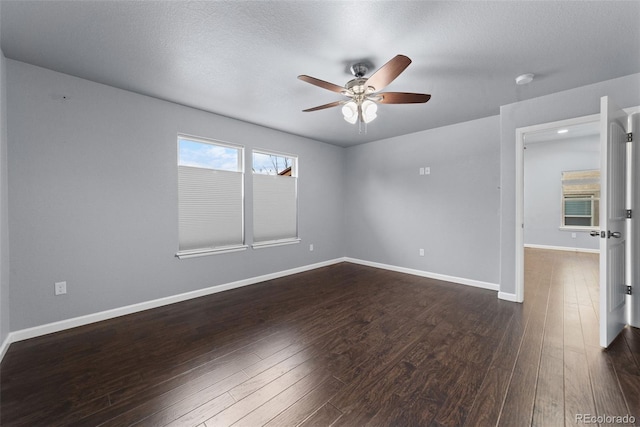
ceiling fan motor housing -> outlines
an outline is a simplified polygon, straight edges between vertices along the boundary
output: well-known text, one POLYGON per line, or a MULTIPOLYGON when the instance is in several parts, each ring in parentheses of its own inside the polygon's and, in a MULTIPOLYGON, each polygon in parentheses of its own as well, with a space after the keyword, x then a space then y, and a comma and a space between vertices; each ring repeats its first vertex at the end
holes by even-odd
POLYGON ((356 95, 362 95, 366 93, 370 93, 371 91, 366 85, 368 78, 358 77, 351 80, 345 85, 346 89, 350 91, 356 95))
POLYGON ((356 78, 360 78, 367 74, 368 70, 368 66, 366 64, 362 63, 356 63, 350 67, 351 72, 356 78))

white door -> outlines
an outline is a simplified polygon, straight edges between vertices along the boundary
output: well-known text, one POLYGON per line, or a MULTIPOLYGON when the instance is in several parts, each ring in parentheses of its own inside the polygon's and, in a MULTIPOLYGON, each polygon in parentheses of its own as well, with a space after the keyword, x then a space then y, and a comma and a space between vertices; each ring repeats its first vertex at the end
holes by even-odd
POLYGON ((640 212, 640 148, 637 143, 640 139, 640 111, 630 116, 628 131, 633 133, 635 141, 628 145, 631 152, 631 160, 627 162, 631 171, 628 183, 631 188, 626 190, 630 196, 630 205, 636 219, 628 220, 627 224, 632 229, 628 231, 628 235, 631 241, 628 244, 631 248, 627 259, 631 260, 629 271, 630 275, 629 282, 634 288, 633 294, 627 298, 627 303, 631 305, 629 324, 640 329, 640 226, 637 219, 640 212))
POLYGON ((601 97, 601 171, 600 224, 601 235, 600 244, 600 345, 605 348, 613 341, 626 324, 626 308, 625 257, 627 240, 626 225, 626 180, 627 126, 628 116, 607 97, 601 97))

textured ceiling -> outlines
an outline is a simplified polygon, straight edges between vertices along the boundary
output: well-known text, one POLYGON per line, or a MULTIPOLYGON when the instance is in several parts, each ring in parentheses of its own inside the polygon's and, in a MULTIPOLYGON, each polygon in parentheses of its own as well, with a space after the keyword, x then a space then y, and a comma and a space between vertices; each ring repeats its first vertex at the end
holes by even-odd
POLYGON ((348 146, 497 114, 501 105, 634 73, 640 72, 640 2, 559 2, 523 2, 329 1, 199 1, 1 1, 1 43, 6 57, 132 91, 338 145, 348 146), (366 135, 342 119, 339 107, 305 114, 300 110, 341 99, 341 95, 296 80, 298 74, 306 74, 343 86, 351 77, 347 70, 352 63, 368 59, 376 69, 397 54, 407 55, 414 61, 386 90, 429 93, 433 96, 427 104, 403 105, 379 105, 378 118, 367 126, 366 135), (515 86, 514 77, 529 72, 538 76, 530 85, 515 86))

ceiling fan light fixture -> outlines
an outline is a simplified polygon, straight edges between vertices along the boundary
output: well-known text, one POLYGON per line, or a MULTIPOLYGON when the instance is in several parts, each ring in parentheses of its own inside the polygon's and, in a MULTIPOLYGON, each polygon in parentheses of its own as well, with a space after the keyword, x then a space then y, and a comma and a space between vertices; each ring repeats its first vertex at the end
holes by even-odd
POLYGON ((353 101, 349 101, 343 105, 342 109, 342 113, 345 120, 346 121, 354 125, 358 118, 358 108, 357 104, 353 101))
POLYGON ((364 100, 362 103, 362 110, 363 120, 366 124, 372 121, 377 117, 377 109, 378 107, 376 103, 369 100, 364 100))

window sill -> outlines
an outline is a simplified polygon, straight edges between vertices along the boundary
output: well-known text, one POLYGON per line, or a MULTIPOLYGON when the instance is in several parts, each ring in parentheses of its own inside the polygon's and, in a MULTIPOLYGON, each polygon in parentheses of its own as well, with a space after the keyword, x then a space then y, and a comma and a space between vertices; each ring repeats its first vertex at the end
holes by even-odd
POLYGON ((297 238, 289 239, 276 240, 261 242, 257 242, 252 245, 252 249, 260 249, 270 247, 280 246, 300 243, 301 239, 297 238))
POLYGON ((180 259, 185 259, 198 257, 228 253, 242 251, 246 250, 249 247, 246 245, 240 245, 238 246, 230 246, 215 248, 209 248, 194 250, 185 251, 181 251, 177 252, 175 256, 180 259))
POLYGON ((587 232, 594 231, 594 230, 598 231, 601 229, 598 227, 591 227, 571 226, 559 226, 559 230, 562 231, 571 231, 576 232, 574 231, 583 232, 587 232))

